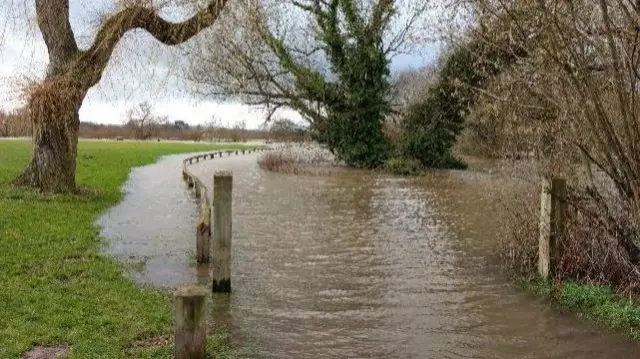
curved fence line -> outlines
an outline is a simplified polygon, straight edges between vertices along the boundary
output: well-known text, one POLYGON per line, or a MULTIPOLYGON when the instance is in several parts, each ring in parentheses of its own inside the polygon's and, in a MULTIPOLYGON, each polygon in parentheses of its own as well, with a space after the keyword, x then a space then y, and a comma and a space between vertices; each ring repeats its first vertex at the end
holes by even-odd
POLYGON ((264 147, 254 147, 252 148, 246 148, 235 150, 224 150, 191 156, 186 158, 182 161, 183 165, 182 171, 183 179, 187 184, 190 189, 194 190, 196 199, 199 199, 199 219, 196 226, 196 260, 199 265, 211 262, 210 246, 212 222, 212 207, 213 203, 209 199, 209 187, 197 176, 189 170, 189 165, 200 162, 200 160, 204 160, 224 157, 225 152, 227 156, 236 155, 243 155, 270 150, 270 148, 264 147))
POLYGON ((253 148, 234 150, 225 150, 191 156, 183 160, 183 179, 188 185, 188 187, 194 189, 196 198, 202 198, 201 204, 209 207, 210 205, 208 198, 208 188, 201 179, 188 170, 188 165, 195 163, 199 163, 201 159, 203 160, 216 158, 216 156, 223 157, 224 153, 230 156, 235 153, 235 155, 243 154, 248 154, 258 152, 262 152, 269 149, 264 147, 257 147, 253 148))
MULTIPOLYGON (((198 279, 198 285, 187 286, 179 289, 174 293, 174 358, 193 357, 204 358, 206 354, 204 342, 207 333, 206 316, 201 314, 206 312, 206 291, 198 279)), ((215 257, 216 259, 211 273, 213 278, 211 291, 215 293, 230 293, 231 289, 230 267, 231 263, 231 210, 232 176, 230 172, 216 172, 214 179, 215 212, 213 225, 218 243, 214 243, 215 257)), ((198 265, 211 262, 210 248, 212 221, 212 205, 214 201, 209 201, 208 188, 203 181, 190 171, 188 165, 208 159, 219 157, 227 156, 267 151, 272 148, 260 147, 233 150, 217 151, 188 157, 183 160, 182 176, 189 188, 195 190, 195 196, 199 199, 200 215, 196 229, 196 248, 198 265)))

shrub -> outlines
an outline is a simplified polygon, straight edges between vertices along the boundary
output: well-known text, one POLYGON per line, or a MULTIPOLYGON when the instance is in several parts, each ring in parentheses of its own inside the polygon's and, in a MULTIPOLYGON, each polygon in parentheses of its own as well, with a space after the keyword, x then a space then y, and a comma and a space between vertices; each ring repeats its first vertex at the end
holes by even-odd
POLYGON ((268 171, 277 172, 286 172, 284 173, 292 172, 296 166, 296 164, 293 158, 285 155, 284 153, 280 152, 271 151, 266 153, 261 156, 258 162, 260 168, 268 171))
POLYGON ((539 209, 537 199, 533 194, 538 192, 532 190, 526 192, 527 198, 519 198, 505 208, 504 212, 508 215, 505 222, 504 232, 499 238, 499 248, 498 253, 501 259, 501 262, 507 271, 511 274, 528 279, 537 278, 539 226, 539 209))
POLYGON ((422 168, 421 163, 417 160, 412 158, 402 157, 392 157, 385 162, 385 170, 390 173, 398 175, 403 175, 407 176, 412 175, 416 175, 420 173, 422 168))
MULTIPOLYGON (((619 293, 640 295, 640 275, 637 254, 629 250, 627 243, 637 237, 631 220, 622 214, 613 215, 599 207, 596 200, 583 190, 570 189, 567 196, 568 209, 565 224, 566 231, 562 243, 560 259, 555 271, 552 276, 558 280, 610 286, 619 293), (610 226, 613 221, 616 226, 610 226)), ((530 198, 506 210, 509 215, 505 237, 500 240, 500 255, 507 269, 520 277, 533 278, 537 276, 539 221, 538 196, 531 196, 530 198)))
POLYGON ((319 147, 316 145, 302 144, 304 145, 290 145, 278 150, 268 152, 262 155, 258 161, 259 167, 264 170, 282 173, 297 174, 320 174, 324 173, 326 169, 331 168, 339 164, 336 159, 327 149, 319 147))

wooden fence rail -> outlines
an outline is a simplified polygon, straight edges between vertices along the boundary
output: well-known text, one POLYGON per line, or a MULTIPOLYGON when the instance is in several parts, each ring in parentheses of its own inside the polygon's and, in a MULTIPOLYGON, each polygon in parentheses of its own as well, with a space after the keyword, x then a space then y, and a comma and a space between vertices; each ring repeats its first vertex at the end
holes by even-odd
POLYGON ((229 157, 233 153, 237 154, 249 154, 268 150, 268 148, 260 147, 258 148, 249 148, 238 150, 227 150, 195 155, 187 158, 183 160, 183 170, 182 168, 183 179, 187 184, 190 189, 193 189, 195 197, 199 200, 199 209, 200 213, 198 222, 196 225, 196 260, 198 264, 203 264, 210 263, 211 259, 211 244, 210 244, 212 229, 212 221, 211 219, 212 213, 208 186, 198 177, 189 170, 189 164, 198 163, 202 160, 213 159, 217 157, 222 157, 225 151, 229 157))
MULTIPOLYGON (((232 173, 224 171, 217 172, 214 176, 214 196, 213 203, 215 207, 212 224, 212 204, 209 199, 209 189, 201 179, 189 170, 189 165, 204 160, 223 156, 224 151, 229 157, 233 154, 248 154, 270 150, 270 148, 261 147, 236 150, 219 151, 191 156, 183 160, 182 176, 188 187, 194 191, 194 195, 198 199, 199 217, 196 227, 196 260, 198 264, 210 264, 212 250, 215 258, 210 272, 213 279, 211 291, 215 293, 231 293, 231 246, 232 216, 231 212, 232 192, 232 173), (212 228, 214 228, 214 242, 212 247, 211 240, 212 228)), ((174 296, 175 330, 174 359, 201 358, 206 358, 206 317, 206 289, 202 286, 188 286, 178 290, 174 296)))

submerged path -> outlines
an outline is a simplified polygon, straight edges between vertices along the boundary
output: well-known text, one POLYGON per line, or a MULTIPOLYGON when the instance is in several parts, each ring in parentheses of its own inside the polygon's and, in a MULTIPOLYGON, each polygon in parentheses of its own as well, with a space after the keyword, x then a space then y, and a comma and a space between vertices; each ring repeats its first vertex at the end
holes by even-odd
MULTIPOLYGON (((422 178, 404 179, 346 171, 329 177, 293 176, 263 172, 257 167, 257 154, 218 158, 192 166, 192 171, 209 184, 216 170, 231 170, 234 175, 233 293, 229 302, 216 307, 215 318, 230 329, 233 341, 256 358, 639 358, 640 346, 570 314, 565 314, 514 288, 502 278, 493 254, 500 224, 501 210, 481 188, 493 182, 492 175, 469 172, 444 172, 422 178)), ((137 280, 170 287, 195 281, 196 274, 192 264, 195 236, 196 208, 180 176, 182 156, 168 156, 156 164, 134 170, 126 186, 126 199, 99 220, 105 236, 110 239, 109 253, 126 260, 145 261, 146 267, 133 275, 137 280)))

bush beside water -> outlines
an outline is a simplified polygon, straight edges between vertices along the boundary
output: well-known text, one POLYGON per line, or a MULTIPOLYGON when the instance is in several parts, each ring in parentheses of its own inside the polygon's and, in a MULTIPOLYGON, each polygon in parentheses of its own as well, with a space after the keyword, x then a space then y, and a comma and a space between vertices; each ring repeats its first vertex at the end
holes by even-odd
POLYGON ((404 157, 393 157, 386 161, 384 168, 389 173, 397 175, 410 176, 420 174, 422 167, 419 161, 415 159, 404 157))
POLYGON ((567 194, 567 204, 566 229, 559 261, 551 279, 547 281, 540 280, 537 273, 539 224, 539 192, 532 188, 525 197, 519 199, 508 208, 509 217, 506 222, 505 232, 499 243, 499 253, 506 272, 526 289, 582 316, 623 332, 636 340, 640 340, 640 277, 637 265, 625 246, 624 235, 632 237, 634 232, 631 220, 621 212, 614 214, 603 211, 586 191, 570 187, 567 194), (611 221, 617 222, 617 228, 608 226, 611 221))

